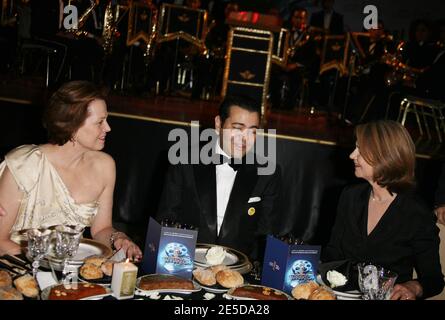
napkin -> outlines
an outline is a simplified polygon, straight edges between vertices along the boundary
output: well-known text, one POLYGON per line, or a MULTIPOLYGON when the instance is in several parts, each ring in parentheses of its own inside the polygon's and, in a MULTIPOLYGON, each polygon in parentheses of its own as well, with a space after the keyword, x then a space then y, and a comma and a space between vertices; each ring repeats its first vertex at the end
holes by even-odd
POLYGON ((53 277, 51 272, 45 272, 39 271, 36 275, 37 281, 41 290, 43 290, 48 287, 55 285, 57 285, 57 282, 53 277))
POLYGON ((347 260, 341 260, 337 261, 333 261, 326 263, 320 264, 318 269, 321 277, 323 281, 326 285, 330 287, 330 283, 327 279, 327 272, 333 270, 341 273, 348 279, 347 283, 343 286, 332 288, 336 291, 340 291, 342 292, 355 290, 359 290, 358 283, 358 273, 357 264, 355 261, 347 260))

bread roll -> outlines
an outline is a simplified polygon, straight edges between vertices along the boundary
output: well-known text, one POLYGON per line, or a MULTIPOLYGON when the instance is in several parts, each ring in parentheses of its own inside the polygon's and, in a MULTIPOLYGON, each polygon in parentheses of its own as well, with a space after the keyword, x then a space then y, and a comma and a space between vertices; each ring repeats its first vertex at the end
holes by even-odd
POLYGON ((9 288, 3 287, 5 288, 0 288, 0 300, 23 300, 23 296, 22 295, 17 289, 10 287, 9 288))
POLYGON ((102 256, 94 255, 89 257, 88 257, 84 260, 84 264, 92 264, 99 267, 106 261, 106 258, 102 256))
POLYGON ((12 285, 12 278, 10 274, 6 271, 2 270, 0 270, 0 288, 11 287, 12 285))
POLYGON ((193 271, 193 275, 196 280, 200 283, 206 286, 212 286, 216 284, 217 283, 216 280, 215 274, 213 273, 211 269, 196 269, 193 271))
POLYGON ((89 280, 99 279, 103 277, 104 275, 102 269, 101 271, 101 267, 90 263, 85 263, 80 269, 80 274, 84 279, 89 280))
POLYGON ((230 269, 226 269, 228 270, 223 270, 218 272, 216 275, 216 279, 218 283, 222 286, 226 288, 233 288, 241 285, 244 283, 244 279, 242 275, 237 271, 232 270, 230 269))
POLYGON ((322 287, 321 287, 311 292, 313 293, 309 296, 309 300, 336 300, 336 296, 330 291, 322 287))
POLYGON ((19 291, 21 293, 25 296, 29 298, 35 298, 38 296, 39 292, 38 285, 36 281, 31 275, 27 274, 26 274, 14 280, 14 284, 15 286, 19 291))
POLYGON ((101 269, 104 274, 108 276, 112 276, 114 263, 113 261, 106 261, 101 265, 101 269))
POLYGON ((302 299, 306 300, 310 298, 309 297, 313 292, 314 291, 319 288, 319 285, 313 281, 308 281, 310 282, 303 283, 298 285, 294 287, 291 293, 294 298, 297 299, 302 299))
POLYGON ((218 265, 217 265, 210 267, 211 271, 216 275, 219 271, 226 270, 229 268, 225 265, 220 265, 222 264, 218 265))

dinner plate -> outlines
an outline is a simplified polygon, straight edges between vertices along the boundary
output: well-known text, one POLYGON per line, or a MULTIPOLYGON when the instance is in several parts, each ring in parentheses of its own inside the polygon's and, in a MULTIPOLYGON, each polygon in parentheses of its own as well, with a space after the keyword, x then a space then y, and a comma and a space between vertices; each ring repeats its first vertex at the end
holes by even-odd
MULTIPOLYGON (((81 239, 76 255, 71 259, 68 260, 71 265, 81 266, 84 262, 85 258, 94 255, 99 255, 109 258, 112 254, 112 249, 109 247, 97 241, 89 239, 81 239)), ((58 271, 63 271, 63 264, 62 260, 55 257, 53 249, 55 245, 51 244, 48 256, 40 261, 40 265, 46 268, 51 269, 49 262, 50 261, 53 268, 58 271)), ((32 261, 28 255, 27 253, 27 258, 32 261)))
POLYGON ((111 285, 112 277, 110 276, 105 276, 101 278, 97 279, 87 279, 83 278, 81 274, 79 273, 78 277, 81 282, 99 284, 105 286, 109 286, 111 285))
MULTIPOLYGON (((223 296, 228 299, 239 300, 258 300, 258 299, 246 297, 238 296, 234 295, 234 291, 238 288, 232 288, 227 291, 227 293, 223 296)), ((284 292, 280 290, 269 287, 258 285, 252 285, 248 284, 248 285, 239 286, 241 287, 245 286, 254 287, 258 287, 269 290, 274 290, 272 291, 278 292, 285 296, 287 299, 288 300, 294 300, 293 297, 284 292)))
MULTIPOLYGON (((148 277, 157 277, 160 275, 158 274, 153 274, 149 275, 145 275, 138 278, 137 279, 136 284, 136 288, 142 292, 146 294, 151 294, 156 292, 161 293, 170 293, 187 294, 191 294, 191 293, 200 291, 202 289, 201 285, 193 281, 192 281, 194 288, 195 289, 175 289, 173 288, 161 289, 145 290, 141 288, 140 287, 140 283, 141 279, 148 277)), ((167 274, 163 275, 162 276, 179 278, 173 275, 165 275, 167 274)))
POLYGON ((357 290, 345 291, 339 291, 332 288, 324 283, 322 279, 321 275, 317 275, 317 282, 321 285, 325 286, 331 289, 337 297, 337 299, 342 300, 361 300, 362 293, 361 292, 357 290))
MULTIPOLYGON (((226 256, 221 264, 225 265, 233 269, 238 269, 246 266, 249 262, 249 261, 246 255, 234 249, 223 246, 219 246, 226 250, 226 256)), ((195 251, 195 258, 194 262, 196 266, 203 267, 207 267, 212 266, 207 263, 206 257, 205 257, 208 250, 217 245, 207 244, 197 244, 195 251)))
MULTIPOLYGON (((105 291, 106 289, 106 294, 94 295, 80 299, 78 300, 99 300, 105 297, 112 295, 112 292, 110 288, 104 287, 105 291)), ((50 286, 42 290, 41 295, 41 299, 43 300, 47 300, 49 299, 49 295, 51 291, 52 288, 57 286, 61 284, 60 283, 52 286, 50 286)), ((84 283, 78 282, 78 285, 82 285, 84 283)))
POLYGON ((225 293, 230 289, 226 288, 225 288, 217 284, 213 286, 206 286, 202 284, 201 284, 196 280, 194 280, 194 284, 195 283, 201 286, 205 291, 218 294, 225 293))

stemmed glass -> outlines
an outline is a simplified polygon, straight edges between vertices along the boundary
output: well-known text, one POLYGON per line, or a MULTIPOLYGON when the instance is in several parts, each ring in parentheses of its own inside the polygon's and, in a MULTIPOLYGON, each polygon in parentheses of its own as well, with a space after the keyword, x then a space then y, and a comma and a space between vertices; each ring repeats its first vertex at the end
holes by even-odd
POLYGON ((42 260, 48 252, 51 238, 51 230, 47 229, 40 229, 35 228, 27 230, 27 234, 28 244, 28 252, 29 256, 33 259, 32 265, 32 269, 33 277, 36 278, 37 271, 39 267, 41 258, 42 260))
POLYGON ((63 281, 65 284, 68 271, 68 266, 70 258, 74 257, 77 252, 84 228, 80 226, 60 225, 55 227, 55 245, 54 249, 56 258, 63 260, 63 281))
POLYGON ((358 279, 360 289, 363 294, 363 300, 388 300, 390 297, 395 283, 398 276, 398 274, 382 267, 367 263, 358 263, 358 279))

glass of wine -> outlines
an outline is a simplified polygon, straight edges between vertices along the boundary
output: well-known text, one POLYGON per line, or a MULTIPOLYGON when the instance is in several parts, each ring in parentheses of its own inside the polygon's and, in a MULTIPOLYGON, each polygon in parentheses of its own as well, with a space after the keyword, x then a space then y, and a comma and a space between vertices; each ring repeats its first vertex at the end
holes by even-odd
POLYGON ((33 259, 32 265, 32 269, 33 277, 35 278, 40 264, 40 260, 46 256, 48 252, 51 239, 51 230, 47 229, 42 229, 35 228, 27 230, 27 234, 28 244, 28 255, 33 259))
POLYGON ((84 228, 80 226, 66 225, 60 225, 55 227, 55 245, 54 247, 55 257, 63 261, 63 282, 66 283, 66 277, 69 271, 69 260, 75 256, 77 252, 84 228))

